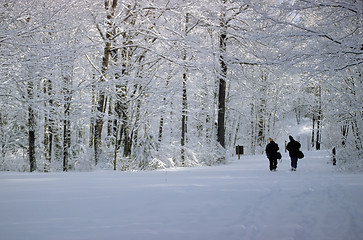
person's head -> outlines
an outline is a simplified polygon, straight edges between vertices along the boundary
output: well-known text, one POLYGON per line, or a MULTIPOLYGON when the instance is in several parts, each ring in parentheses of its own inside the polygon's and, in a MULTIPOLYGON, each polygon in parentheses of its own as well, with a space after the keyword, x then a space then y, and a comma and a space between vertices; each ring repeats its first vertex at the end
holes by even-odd
POLYGON ((272 142, 273 140, 273 138, 269 138, 269 141, 272 142))
POLYGON ((294 141, 293 137, 290 135, 289 137, 290 141, 294 141))

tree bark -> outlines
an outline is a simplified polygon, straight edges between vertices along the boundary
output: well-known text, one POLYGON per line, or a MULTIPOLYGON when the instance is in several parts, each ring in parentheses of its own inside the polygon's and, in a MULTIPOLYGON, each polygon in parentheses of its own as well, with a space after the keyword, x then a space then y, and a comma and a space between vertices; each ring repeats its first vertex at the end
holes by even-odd
POLYGON ((47 113, 45 117, 44 134, 44 151, 45 159, 47 160, 47 164, 52 162, 53 144, 54 132, 53 134, 54 122, 54 118, 53 120, 54 114, 54 102, 52 98, 52 84, 51 80, 47 80, 44 84, 44 92, 45 96, 49 98, 49 99, 50 100, 45 102, 46 108, 47 106, 49 110, 47 113))
POLYGON ((28 90, 27 88, 29 101, 28 112, 28 123, 29 127, 28 136, 28 150, 30 166, 30 172, 31 172, 35 171, 37 167, 36 163, 35 148, 35 132, 36 120, 34 111, 33 106, 34 86, 32 81, 30 80, 28 83, 28 90))
MULTIPOLYGON (((95 129, 95 119, 96 107, 95 107, 97 102, 96 101, 96 97, 95 86, 93 83, 91 86, 92 103, 90 125, 89 143, 88 145, 90 149, 94 148, 94 144, 95 134, 94 135, 95 129)), ((95 77, 94 75, 93 77, 95 77)))
MULTIPOLYGON (((188 70, 184 69, 184 72, 182 76, 182 107, 181 128, 181 162, 182 166, 184 166, 185 160, 185 143, 186 145, 187 122, 188 118, 187 117, 188 106, 187 101, 187 81, 188 77, 186 71, 188 70)), ((189 15, 189 13, 186 13, 185 20, 185 24, 184 31, 185 37, 188 33, 189 15)), ((186 49, 183 49, 183 61, 187 61, 187 54, 186 49)))
POLYGON ((322 113, 321 102, 322 98, 321 94, 321 87, 320 84, 317 88, 317 109, 317 122, 316 140, 316 150, 320 150, 321 146, 321 139, 322 121, 322 113))
POLYGON ((363 149, 363 145, 361 137, 360 129, 359 129, 356 117, 356 115, 355 113, 352 122, 352 131, 354 138, 354 139, 356 150, 361 151, 363 149))
POLYGON ((187 79, 187 75, 185 72, 183 75, 182 94, 182 110, 181 129, 181 162, 182 166, 184 166, 185 160, 185 149, 187 128, 187 90, 186 85, 187 79))
MULTIPOLYGON (((219 55, 220 69, 219 85, 218 94, 218 109, 217 132, 217 140, 224 149, 225 147, 225 107, 226 87, 227 65, 224 56, 226 52, 227 31, 226 28, 227 28, 225 20, 225 12, 222 12, 222 15, 220 29, 219 41, 220 57, 219 55)), ((223 0, 224 5, 227 1, 223 0)))
POLYGON ((70 112, 71 98, 70 83, 71 79, 68 77, 64 77, 64 106, 64 110, 63 131, 63 171, 68 171, 69 164, 69 155, 71 144, 71 139, 70 118, 70 112))
POLYGON ((344 121, 340 128, 341 130, 341 143, 343 147, 345 147, 347 138, 348 137, 349 129, 350 126, 348 121, 344 121))
POLYGON ((311 141, 311 147, 314 148, 315 144, 315 112, 313 112, 312 124, 312 128, 311 141))

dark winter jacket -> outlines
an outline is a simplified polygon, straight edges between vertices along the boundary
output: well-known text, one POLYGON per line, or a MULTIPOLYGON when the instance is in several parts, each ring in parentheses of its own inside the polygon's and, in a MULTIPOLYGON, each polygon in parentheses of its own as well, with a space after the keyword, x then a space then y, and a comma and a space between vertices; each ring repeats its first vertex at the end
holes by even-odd
POLYGON ((292 157, 297 157, 299 150, 301 146, 301 144, 293 139, 293 137, 289 136, 290 142, 288 143, 286 148, 289 152, 289 156, 292 157))
POLYGON ((265 150, 266 152, 266 154, 268 159, 276 159, 277 157, 277 151, 279 150, 278 143, 277 145, 274 141, 270 141, 269 145, 268 143, 265 150))

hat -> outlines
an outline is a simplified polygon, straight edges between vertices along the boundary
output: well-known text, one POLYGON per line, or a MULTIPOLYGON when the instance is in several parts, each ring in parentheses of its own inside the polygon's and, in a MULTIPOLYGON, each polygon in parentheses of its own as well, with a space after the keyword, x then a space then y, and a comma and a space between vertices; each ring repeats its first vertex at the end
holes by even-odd
POLYGON ((290 135, 289 137, 290 141, 294 141, 293 137, 290 135))

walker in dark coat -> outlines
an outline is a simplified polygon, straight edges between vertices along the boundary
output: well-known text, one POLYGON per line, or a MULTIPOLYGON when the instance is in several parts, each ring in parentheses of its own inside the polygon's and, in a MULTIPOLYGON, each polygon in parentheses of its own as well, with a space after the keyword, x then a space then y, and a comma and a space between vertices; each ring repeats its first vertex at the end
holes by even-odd
POLYGON ((298 142, 294 140, 292 136, 289 136, 290 141, 287 145, 286 149, 289 151, 289 155, 291 160, 291 163, 292 171, 296 171, 298 158, 298 154, 300 150, 301 144, 298 142))
POLYGON ((269 169, 270 167, 270 171, 276 171, 277 165, 277 153, 279 149, 278 144, 274 142, 272 138, 270 138, 270 143, 268 143, 265 150, 266 152, 267 157, 269 160, 270 164, 269 169))

